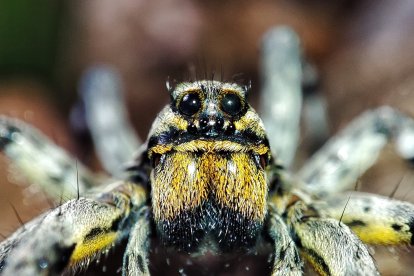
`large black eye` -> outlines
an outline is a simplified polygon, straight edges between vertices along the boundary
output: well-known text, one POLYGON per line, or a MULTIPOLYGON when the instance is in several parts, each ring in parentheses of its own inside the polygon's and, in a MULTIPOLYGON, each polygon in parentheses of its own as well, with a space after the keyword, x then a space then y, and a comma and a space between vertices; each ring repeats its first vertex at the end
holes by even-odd
POLYGON ((201 99, 200 99, 198 94, 194 93, 189 93, 184 96, 179 104, 179 111, 183 114, 189 116, 193 115, 199 111, 201 107, 201 99))
POLYGON ((225 95, 224 95, 221 101, 221 109, 228 114, 233 116, 236 115, 241 112, 242 108, 242 104, 241 100, 239 96, 235 94, 230 93, 225 95))

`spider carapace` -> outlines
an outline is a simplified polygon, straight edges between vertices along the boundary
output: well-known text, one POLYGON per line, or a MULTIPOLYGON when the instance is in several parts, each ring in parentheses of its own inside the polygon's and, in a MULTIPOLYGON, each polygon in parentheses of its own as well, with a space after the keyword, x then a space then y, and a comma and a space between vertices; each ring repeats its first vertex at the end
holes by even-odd
POLYGON ((149 135, 147 154, 153 168, 151 174, 152 208, 158 234, 165 244, 190 252, 201 249, 218 250, 224 252, 237 250, 255 245, 258 234, 261 230, 267 213, 267 198, 268 188, 266 168, 271 158, 269 144, 261 119, 247 102, 248 86, 243 87, 233 83, 224 83, 216 81, 199 81, 179 84, 175 89, 170 89, 172 103, 164 108, 154 123, 149 135))

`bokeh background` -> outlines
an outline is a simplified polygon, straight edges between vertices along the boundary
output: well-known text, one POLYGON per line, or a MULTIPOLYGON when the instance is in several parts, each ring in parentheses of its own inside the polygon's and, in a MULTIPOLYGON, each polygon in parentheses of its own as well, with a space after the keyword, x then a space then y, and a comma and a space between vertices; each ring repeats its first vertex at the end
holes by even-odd
MULTIPOLYGON (((269 27, 280 24, 292 26, 301 37, 305 55, 317 67, 320 77, 320 92, 327 102, 331 134, 335 133, 362 111, 385 104, 393 106, 414 117, 414 2, 409 0, 335 0, 331 1, 313 0, 200 1, 182 0, 77 0, 67 1, 45 0, 1 0, 0 5, 0 113, 21 118, 36 126, 94 170, 102 168, 95 156, 86 130, 79 127, 73 116, 78 97, 77 88, 79 79, 85 69, 94 64, 110 64, 117 68, 122 76, 131 120, 140 136, 144 138, 155 115, 169 99, 164 87, 167 77, 185 79, 194 68, 200 72, 222 72, 227 79, 240 73, 253 82, 253 104, 259 93, 259 50, 261 37, 269 27)), ((41 193, 25 189, 24 180, 11 181, 6 158, 0 155, 0 233, 6 236, 20 225, 11 205, 15 208, 24 222, 52 205, 41 193), (18 181, 21 185, 10 184, 18 181)), ((393 153, 392 147, 387 147, 381 157, 379 163, 361 179, 361 189, 388 195, 403 178, 395 197, 414 202, 414 178, 412 170, 393 153)), ((384 275, 411 275, 414 271, 413 256, 409 248, 391 249, 375 248, 375 257, 384 275)))

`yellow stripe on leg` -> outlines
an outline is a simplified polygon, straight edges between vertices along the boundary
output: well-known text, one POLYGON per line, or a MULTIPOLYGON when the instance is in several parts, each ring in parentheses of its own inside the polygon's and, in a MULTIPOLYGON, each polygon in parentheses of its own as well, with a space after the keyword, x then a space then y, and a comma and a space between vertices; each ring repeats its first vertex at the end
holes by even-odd
POLYGON ((340 220, 351 228, 363 242, 371 244, 388 245, 413 244, 414 222, 414 206, 413 204, 371 194, 356 192, 330 197, 327 201, 315 203, 314 207, 321 211, 328 216, 340 220))
POLYGON ((77 244, 74 250, 70 260, 71 266, 85 259, 92 257, 98 253, 101 252, 110 247, 114 244, 118 237, 118 232, 111 232, 110 233, 106 233, 87 240, 84 242, 77 244))

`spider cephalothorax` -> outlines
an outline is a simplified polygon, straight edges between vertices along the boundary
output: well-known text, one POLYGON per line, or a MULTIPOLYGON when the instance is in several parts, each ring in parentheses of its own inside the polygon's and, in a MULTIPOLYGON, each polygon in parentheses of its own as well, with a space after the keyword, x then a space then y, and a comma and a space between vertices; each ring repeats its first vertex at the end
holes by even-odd
POLYGON ((158 231, 166 244, 177 246, 187 251, 194 251, 200 244, 211 243, 210 246, 218 245, 219 249, 227 251, 254 245, 258 234, 262 227, 267 211, 267 182, 265 170, 270 158, 270 152, 262 121, 246 100, 247 91, 236 84, 213 81, 199 81, 191 83, 182 83, 171 91, 172 102, 160 114, 154 124, 149 136, 148 149, 148 156, 154 166, 151 175, 153 211, 158 231))

